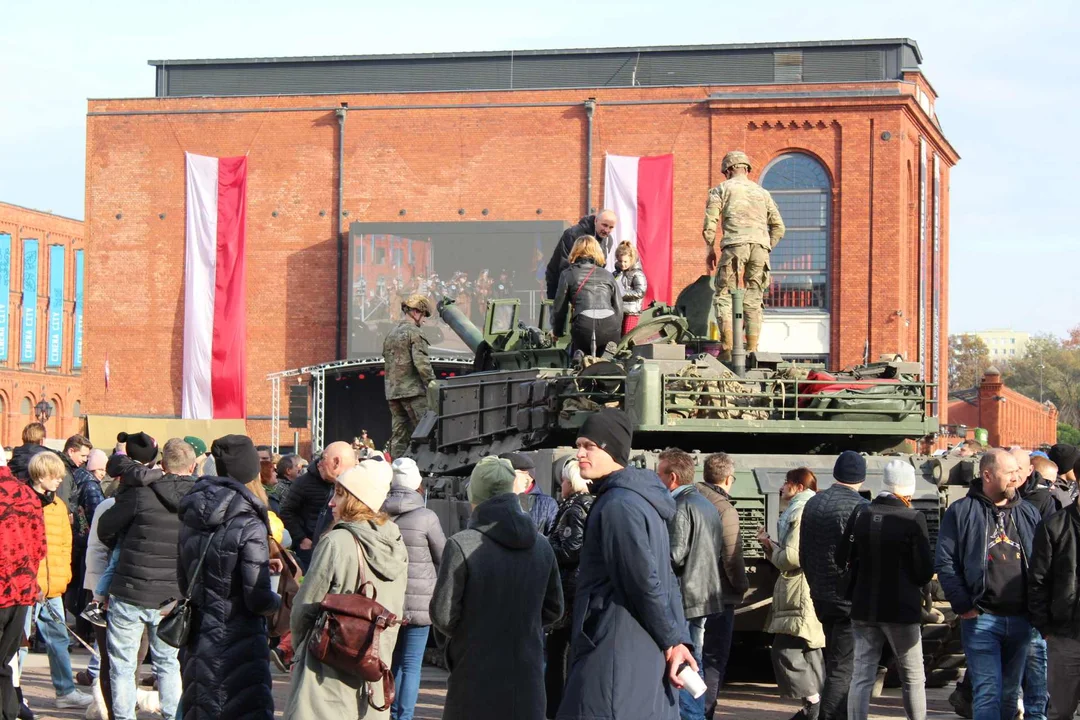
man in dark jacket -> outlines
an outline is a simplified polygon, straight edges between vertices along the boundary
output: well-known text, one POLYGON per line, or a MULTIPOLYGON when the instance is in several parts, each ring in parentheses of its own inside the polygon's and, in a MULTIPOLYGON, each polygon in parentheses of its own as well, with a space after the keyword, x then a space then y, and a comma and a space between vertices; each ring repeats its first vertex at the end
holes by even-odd
POLYGON ((510 452, 498 456, 510 461, 515 471, 514 492, 518 494, 522 508, 530 515, 537 527, 539 532, 546 537, 551 534, 558 511, 558 503, 555 499, 541 490, 535 480, 535 465, 532 459, 525 454, 510 452))
POLYGON ((1059 443, 1052 446, 1048 452, 1048 457, 1057 467, 1057 479, 1053 484, 1051 492, 1062 507, 1066 507, 1076 501, 1078 496, 1077 487, 1076 467, 1080 460, 1080 449, 1073 445, 1065 443, 1059 443))
POLYGON ((75 482, 75 471, 84 466, 93 447, 88 439, 80 435, 75 435, 67 438, 62 452, 58 453, 65 464, 65 476, 58 493, 68 506, 70 512, 74 513, 76 509, 76 504, 74 496, 75 482))
POLYGON ((574 603, 572 664, 558 720, 616 720, 634 718, 673 720, 680 715, 675 691, 683 686, 677 675, 685 662, 696 672, 697 664, 691 652, 678 584, 672 568, 667 523, 675 516, 675 502, 653 471, 627 467, 632 444, 632 427, 628 416, 620 410, 604 409, 590 416, 580 429, 576 445, 581 475, 592 483, 597 498, 589 515, 580 560, 577 592, 574 603))
POLYGON ((942 519, 935 556, 935 569, 945 595, 953 610, 962 620, 962 639, 973 688, 973 713, 976 718, 1009 718, 1014 714, 1030 642, 1030 625, 1026 617, 1026 572, 1039 515, 1034 506, 1022 500, 1017 491, 1020 481, 1017 463, 1007 450, 991 449, 980 458, 979 480, 974 481, 966 497, 952 504, 942 519))
POLYGON ((844 528, 855 510, 868 504, 858 492, 866 477, 866 462, 863 456, 853 451, 843 451, 834 464, 833 476, 836 482, 809 500, 803 512, 800 535, 800 562, 808 582, 816 615, 823 625, 826 641, 824 652, 826 669, 825 683, 821 695, 820 720, 843 720, 847 715, 847 699, 854 661, 854 638, 850 616, 851 602, 840 595, 839 585, 842 572, 835 562, 836 550, 844 536, 844 528))
POLYGON ((1080 510, 1075 502, 1062 511, 1043 521, 1036 530, 1028 575, 1027 607, 1031 623, 1046 641, 1048 652, 1048 671, 1049 709, 1046 716, 1051 720, 1072 719, 1080 701, 1080 613, 1077 609, 1080 604, 1080 510))
MULTIPOLYGON (((678 580, 694 656, 699 668, 699 675, 704 679, 702 656, 706 623, 722 613, 724 606, 720 556, 723 543, 723 528, 719 515, 709 501, 704 498, 694 485, 695 470, 693 457, 680 449, 667 449, 658 456, 657 474, 676 502, 676 515, 668 523, 670 538, 672 565, 678 580)), ((680 716, 682 720, 703 720, 705 716, 705 695, 696 699, 684 689, 680 694, 680 716)))
POLYGON ((749 588, 743 555, 739 517, 730 493, 735 480, 735 468, 733 459, 725 453, 715 453, 706 458, 703 469, 703 482, 696 485, 702 495, 714 505, 720 517, 723 531, 723 543, 720 553, 723 570, 721 581, 723 589, 724 611, 710 618, 706 624, 703 653, 704 675, 707 690, 704 697, 706 719, 714 716, 718 693, 723 684, 733 636, 734 610, 749 588))
POLYGON ((925 679, 921 641, 922 588, 933 576, 933 562, 925 516, 909 506, 916 487, 914 466, 904 460, 891 460, 884 469, 883 491, 867 508, 851 517, 836 555, 837 566, 851 568, 854 578, 850 616, 854 624, 855 658, 847 715, 849 720, 865 720, 868 716, 870 701, 884 644, 888 642, 899 664, 906 717, 916 719, 926 717, 925 679))
POLYGON ((357 464, 355 452, 349 443, 339 440, 328 445, 317 463, 312 463, 304 473, 297 478, 281 506, 281 519, 292 539, 295 556, 305 571, 310 563, 314 546, 319 539, 320 519, 329 515, 327 507, 337 476, 357 464))
POLYGON ((488 455, 477 464, 470 477, 468 493, 473 509, 468 528, 452 536, 446 543, 430 607, 431 623, 447 637, 446 661, 449 672, 443 720, 543 720, 546 706, 543 665, 543 628, 555 622, 562 614, 562 593, 557 564, 550 544, 540 537, 532 520, 523 512, 513 491, 514 473, 510 461, 488 455))
MULTIPOLYGON (((43 444, 46 434, 46 430, 43 424, 35 422, 27 425, 23 428, 21 437, 23 444, 13 448, 8 465, 15 477, 25 482, 29 482, 28 465, 33 456, 40 452, 49 450, 43 444)), ((64 487, 62 483, 56 494, 67 503, 68 497, 64 495, 64 487)), ((66 492, 70 495, 70 486, 66 492)))
POLYGON ((1030 457, 1031 470, 1027 480, 1020 490, 1022 497, 1038 509, 1042 518, 1047 519, 1063 507, 1052 493, 1052 488, 1057 478, 1057 466, 1044 455, 1030 457))
POLYGON ((147 468, 157 457, 157 444, 145 433, 121 434, 128 455, 114 455, 109 461, 106 472, 121 479, 114 504, 98 520, 98 537, 108 547, 120 546, 120 554, 109 589, 107 639, 115 720, 136 720, 136 679, 139 645, 145 629, 149 631, 150 651, 160 693, 163 714, 167 720, 173 718, 180 700, 181 680, 177 649, 160 640, 156 631, 162 617, 161 605, 179 597, 177 577, 180 501, 194 485, 195 454, 191 446, 180 438, 173 438, 164 445, 161 471, 147 468))
POLYGON ((564 231, 550 259, 545 272, 547 299, 554 300, 556 295, 560 276, 569 264, 568 260, 570 252, 578 238, 587 235, 595 237, 600 243, 605 255, 609 257, 613 248, 613 240, 611 234, 615 227, 617 220, 615 213, 610 210, 602 210, 599 214, 584 216, 574 225, 564 231))

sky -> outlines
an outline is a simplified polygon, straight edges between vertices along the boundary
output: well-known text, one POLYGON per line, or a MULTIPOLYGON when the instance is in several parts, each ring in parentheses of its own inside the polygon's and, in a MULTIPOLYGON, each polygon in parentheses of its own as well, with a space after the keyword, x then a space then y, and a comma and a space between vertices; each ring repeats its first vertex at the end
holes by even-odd
POLYGON ((937 116, 961 160, 951 175, 949 332, 1002 328, 1062 335, 1080 323, 1080 284, 1068 272, 1079 264, 1080 248, 1066 208, 1080 153, 1074 134, 1080 102, 1075 46, 1080 35, 1080 3, 1064 0, 1030 3, 969 1, 888 3, 875 0, 752 3, 680 1, 498 0, 343 2, 260 0, 93 2, 4 0, 0 40, 0 200, 81 219, 84 213, 86 99, 148 96, 154 93, 153 59, 287 56, 765 42, 911 37, 923 53, 922 70, 938 92, 937 116))

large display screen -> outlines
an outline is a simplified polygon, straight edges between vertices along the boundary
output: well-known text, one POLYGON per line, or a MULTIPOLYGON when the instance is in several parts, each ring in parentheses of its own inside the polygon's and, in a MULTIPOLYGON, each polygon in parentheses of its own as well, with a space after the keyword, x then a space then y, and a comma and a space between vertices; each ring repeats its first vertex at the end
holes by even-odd
POLYGON ((433 353, 472 355, 463 341, 434 314, 434 304, 445 297, 451 297, 478 328, 482 328, 489 298, 518 298, 521 304, 519 320, 536 325, 545 290, 544 272, 551 255, 567 223, 560 221, 526 221, 522 222, 354 223, 350 224, 349 251, 348 358, 379 356, 386 333, 401 319, 401 302, 414 293, 425 294, 433 304, 433 317, 423 325, 433 353))

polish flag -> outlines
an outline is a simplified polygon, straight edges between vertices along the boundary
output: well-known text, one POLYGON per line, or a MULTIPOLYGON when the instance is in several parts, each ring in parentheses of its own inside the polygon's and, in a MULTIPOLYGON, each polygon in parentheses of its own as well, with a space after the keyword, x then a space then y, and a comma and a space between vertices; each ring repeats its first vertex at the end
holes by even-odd
POLYGON ((217 158, 185 153, 187 198, 186 217, 185 290, 182 408, 182 417, 188 419, 244 418, 246 414, 246 292, 245 272, 246 157, 217 158))
MULTIPOLYGON (((647 307, 654 299, 669 304, 672 300, 673 200, 673 154, 659 156, 639 157, 607 155, 605 177, 605 207, 616 212, 617 222, 613 234, 616 246, 623 241, 628 241, 636 247, 648 286, 643 305, 647 307)), ((613 251, 607 259, 607 268, 613 272, 615 260, 613 251)))

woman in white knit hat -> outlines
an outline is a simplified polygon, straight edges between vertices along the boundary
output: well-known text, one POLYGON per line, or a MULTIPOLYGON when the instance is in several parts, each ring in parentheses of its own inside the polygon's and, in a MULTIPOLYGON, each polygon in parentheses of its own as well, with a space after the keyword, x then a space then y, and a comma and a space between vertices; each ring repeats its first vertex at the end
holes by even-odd
POLYGON ((868 719, 871 696, 883 647, 888 642, 898 660, 906 716, 911 720, 923 720, 927 717, 923 657, 921 644, 922 588, 933 576, 933 564, 925 516, 910 505, 916 490, 915 469, 909 462, 897 459, 889 462, 884 469, 883 492, 849 520, 843 541, 837 550, 837 565, 849 568, 854 577, 850 585, 855 645, 855 661, 848 699, 848 720, 868 719))
MULTIPOLYGON (((390 489, 392 472, 389 464, 382 461, 366 460, 338 477, 329 504, 335 524, 320 540, 293 606, 291 628, 296 646, 291 692, 284 718, 295 720, 348 719, 368 718, 381 720, 389 717, 389 709, 378 713, 371 705, 385 705, 381 684, 370 685, 357 676, 343 674, 317 660, 306 651, 311 632, 321 611, 320 604, 327 594, 354 593, 363 581, 374 584, 378 602, 400 618, 404 612, 408 554, 399 529, 381 509, 390 489), (372 693, 370 705, 367 693, 372 693)), ((396 625, 381 633, 379 654, 384 663, 390 665, 398 633, 396 625)))

